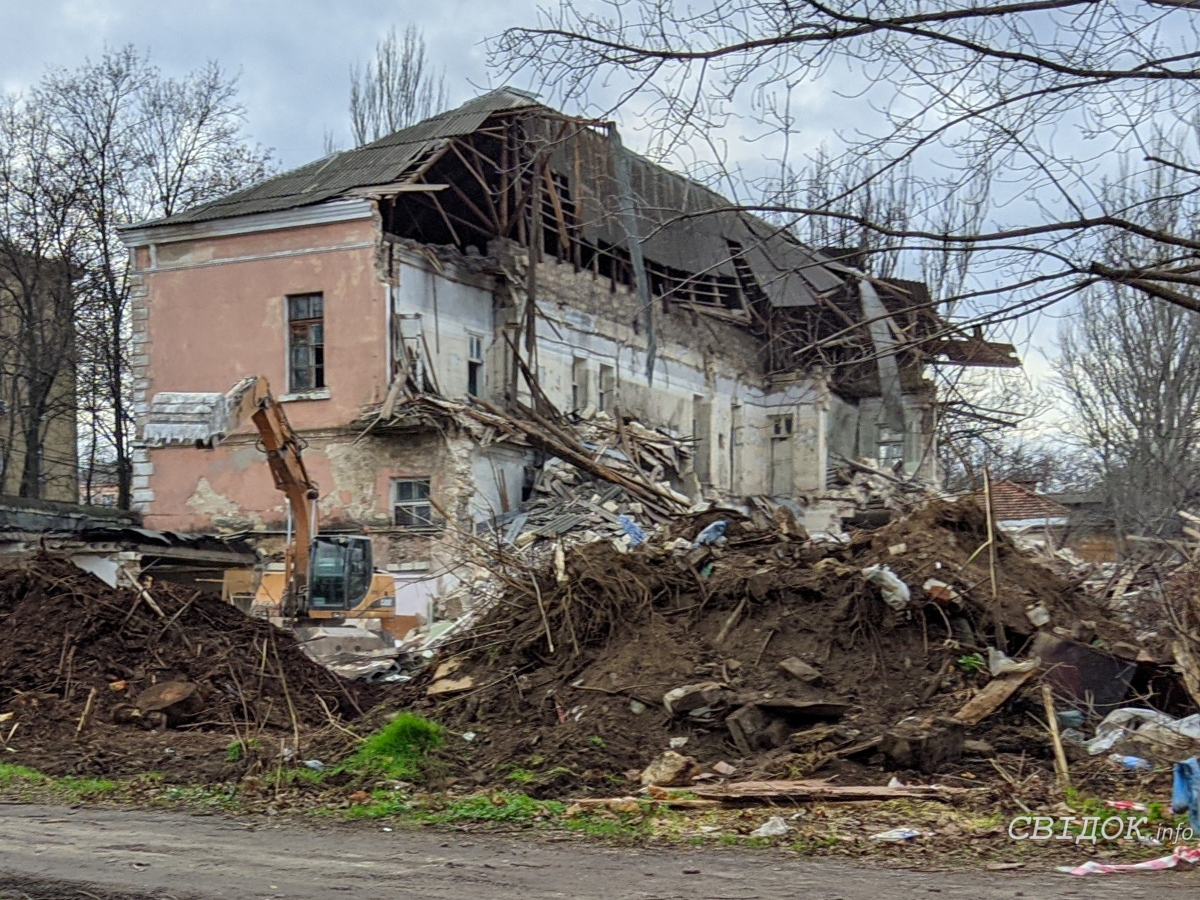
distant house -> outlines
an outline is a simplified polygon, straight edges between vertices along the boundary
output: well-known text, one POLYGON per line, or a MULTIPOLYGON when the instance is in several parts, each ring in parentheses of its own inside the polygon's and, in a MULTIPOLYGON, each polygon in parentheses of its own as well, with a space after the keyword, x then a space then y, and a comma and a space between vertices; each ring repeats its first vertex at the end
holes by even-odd
MULTIPOLYGON (((1054 529, 1057 534, 1064 534, 1070 520, 1070 511, 1063 505, 1023 484, 1004 480, 991 482, 990 488, 992 509, 995 522, 1006 531, 1021 532, 1054 529)), ((982 499, 983 493, 977 495, 982 499)))

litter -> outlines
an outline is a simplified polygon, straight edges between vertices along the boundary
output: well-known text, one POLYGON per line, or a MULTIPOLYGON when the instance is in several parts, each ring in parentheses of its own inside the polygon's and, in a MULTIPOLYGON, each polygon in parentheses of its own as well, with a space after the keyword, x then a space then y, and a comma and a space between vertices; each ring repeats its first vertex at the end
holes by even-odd
POLYGON ((1132 864, 1108 864, 1090 861, 1076 867, 1063 866, 1056 867, 1056 871, 1076 876, 1083 876, 1091 874, 1111 874, 1141 871, 1156 871, 1174 868, 1180 863, 1195 865, 1200 862, 1200 848, 1190 848, 1180 846, 1169 856, 1132 864))
POLYGON ((714 544, 725 535, 729 522, 723 518, 712 523, 703 529, 696 537, 692 545, 695 548, 714 544))
POLYGON ((895 610, 900 611, 906 608, 910 602, 911 594, 908 585, 903 582, 889 566, 873 565, 863 569, 862 573, 867 581, 880 585, 884 601, 895 610))
POLYGON ((1133 749, 1148 756, 1170 757, 1173 762, 1190 751, 1194 753, 1200 740, 1200 713, 1178 720, 1156 710, 1141 708, 1122 708, 1109 713, 1096 729, 1096 736, 1085 745, 1089 754, 1096 755, 1115 749, 1128 753, 1133 749))
POLYGON ((902 842, 914 839, 921 836, 922 832, 918 830, 910 828, 896 828, 871 835, 870 840, 882 842, 902 842))
POLYGON ((1200 833, 1200 762, 1194 757, 1175 764, 1173 779, 1172 810, 1175 814, 1188 813, 1189 823, 1195 833, 1200 833))
POLYGON ((1005 674, 1029 672, 1039 666, 1039 660, 1035 658, 1018 662, 1012 659, 1006 654, 992 647, 988 647, 987 652, 989 672, 995 677, 1005 674))
POLYGON ((777 837, 785 835, 790 831, 790 827, 787 823, 785 819, 779 816, 775 816, 770 818, 758 828, 750 834, 751 837, 762 838, 777 837))
POLYGON ((1138 771, 1152 771, 1154 767, 1150 761, 1136 756, 1116 754, 1111 754, 1109 759, 1127 769, 1138 771))

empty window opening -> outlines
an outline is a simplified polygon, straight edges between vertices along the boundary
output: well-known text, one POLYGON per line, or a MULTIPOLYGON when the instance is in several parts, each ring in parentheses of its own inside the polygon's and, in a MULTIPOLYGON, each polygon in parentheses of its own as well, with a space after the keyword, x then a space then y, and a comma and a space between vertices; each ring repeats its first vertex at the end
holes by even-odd
POLYGON ((469 333, 468 338, 467 393, 472 396, 481 396, 483 391, 483 371, 484 367, 483 348, 483 336, 469 333))
POLYGON ((572 409, 577 410, 584 409, 588 404, 588 376, 587 359, 575 358, 572 365, 572 393, 571 397, 572 409))
POLYGON ((794 455, 792 443, 794 422, 792 414, 786 414, 771 417, 770 455, 771 494, 779 498, 793 495, 793 475, 794 455))
POLYGON ((326 387, 324 349, 323 293, 312 293, 287 296, 289 335, 289 388, 292 393, 316 390, 326 387))
POLYGON ((432 507, 430 500, 430 479, 426 478, 416 479, 393 479, 392 484, 392 498, 393 524, 400 527, 425 528, 433 526, 432 507))
POLYGON ((693 397, 693 465, 697 478, 702 485, 711 484, 712 436, 712 403, 700 394, 693 397))
POLYGON ((599 369, 599 384, 597 398, 597 408, 602 411, 610 410, 615 401, 615 376, 613 366, 601 365, 599 369))

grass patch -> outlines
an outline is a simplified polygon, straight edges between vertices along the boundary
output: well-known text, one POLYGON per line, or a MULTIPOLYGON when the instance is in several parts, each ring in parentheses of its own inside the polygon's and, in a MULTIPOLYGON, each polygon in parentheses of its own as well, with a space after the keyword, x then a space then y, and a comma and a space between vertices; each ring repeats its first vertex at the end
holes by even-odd
POLYGON ((0 787, 7 788, 20 781, 40 783, 47 781, 48 777, 33 769, 23 766, 7 764, 0 764, 0 787))
POLYGON ((370 801, 353 805, 343 812, 343 817, 350 820, 366 820, 395 817, 410 812, 412 808, 412 804, 408 799, 398 796, 393 791, 377 790, 372 792, 370 801))
POLYGON ((442 811, 430 814, 430 821, 437 824, 469 821, 514 824, 531 822, 544 817, 561 815, 565 810, 565 805, 557 801, 538 801, 522 793, 498 792, 494 794, 470 797, 452 802, 442 811))
POLYGON ((117 790, 117 784, 111 780, 100 778, 67 776, 57 780, 56 786, 58 786, 70 796, 79 799, 92 799, 112 793, 117 790))
POLYGON ((343 767, 345 771, 383 775, 399 780, 414 781, 425 775, 430 753, 444 744, 444 731, 440 725, 410 713, 402 713, 386 726, 366 739, 355 754, 347 760, 343 767))

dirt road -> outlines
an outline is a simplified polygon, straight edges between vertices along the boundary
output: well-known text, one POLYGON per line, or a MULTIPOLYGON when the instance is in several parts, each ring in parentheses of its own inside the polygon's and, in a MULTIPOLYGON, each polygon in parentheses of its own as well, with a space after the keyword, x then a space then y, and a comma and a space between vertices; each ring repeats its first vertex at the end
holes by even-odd
POLYGON ((389 900, 537 900, 542 897, 581 900, 767 900, 771 898, 821 900, 907 900, 935 895, 976 900, 1086 898, 1195 898, 1200 887, 1200 873, 1161 872, 1134 876, 1093 876, 1083 880, 1049 873, 1001 872, 921 872, 873 868, 823 860, 807 860, 766 851, 612 849, 575 843, 550 843, 526 837, 481 836, 440 832, 284 824, 276 826, 212 817, 141 811, 101 811, 0 803, 0 898, 124 900, 248 898, 385 898, 389 900))

